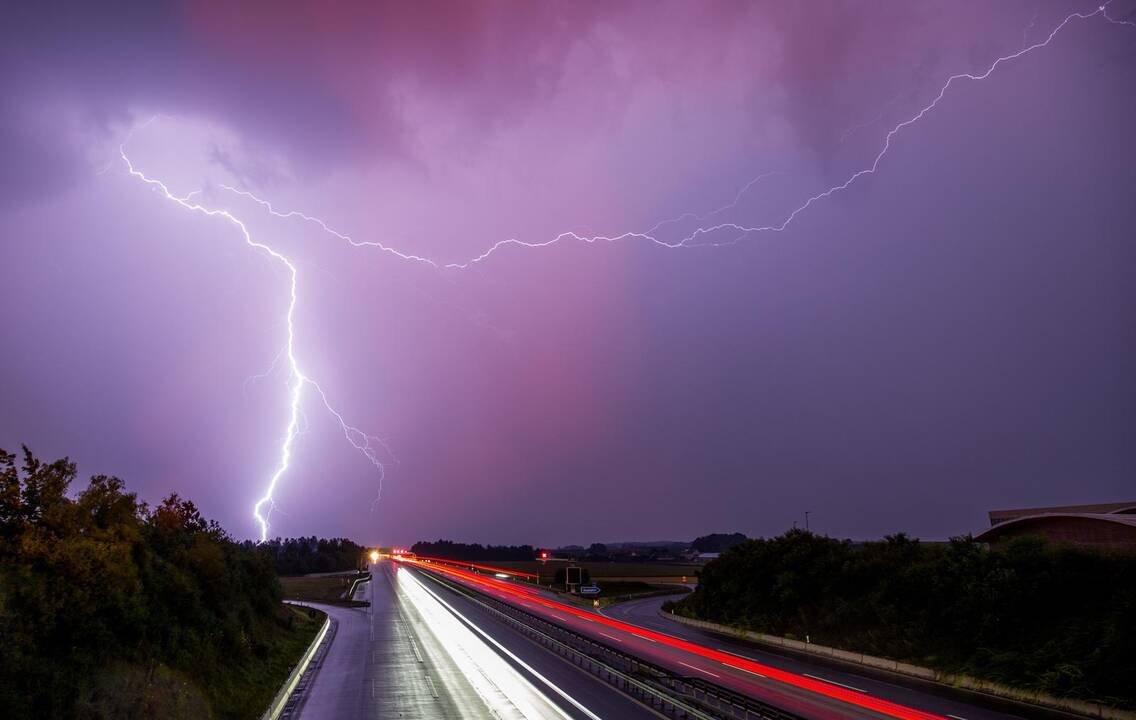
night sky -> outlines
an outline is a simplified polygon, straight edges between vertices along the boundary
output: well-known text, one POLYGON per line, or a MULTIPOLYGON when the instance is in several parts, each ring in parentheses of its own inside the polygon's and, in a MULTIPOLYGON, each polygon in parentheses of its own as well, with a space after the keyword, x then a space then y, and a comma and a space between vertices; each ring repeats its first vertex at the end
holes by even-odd
POLYGON ((266 253, 247 246, 233 223, 181 207, 128 173, 119 144, 139 170, 202 206, 227 210, 297 268, 296 360, 346 422, 385 441, 383 498, 372 508, 379 476, 308 385, 301 393, 300 433, 277 489, 272 535, 333 535, 389 544, 432 538, 536 544, 691 537, 716 530, 776 535, 810 512, 812 528, 839 537, 868 538, 899 531, 933 539, 982 529, 988 508, 1132 499, 1136 488, 1136 5, 1117 0, 1102 14, 1094 2, 866 2, 570 3, 266 3, 12 4, 0 25, 0 343, 0 447, 74 458, 82 474, 115 473, 150 503, 176 490, 240 538, 259 534, 251 511, 278 462, 290 411, 286 346, 289 272, 266 253), (1081 11, 1045 45, 1001 64, 986 80, 953 82, 935 108, 895 134, 876 171, 802 210, 783 231, 741 232, 736 227, 778 226, 808 199, 871 167, 889 131, 931 103, 952 73, 984 73, 995 60, 1041 42, 1071 13, 1081 11), (502 246, 466 269, 440 269, 346 241, 299 217, 278 218, 223 184, 253 192, 282 213, 301 210, 360 243, 379 243, 444 263, 463 263, 511 238, 531 244, 656 229, 652 237, 502 246))

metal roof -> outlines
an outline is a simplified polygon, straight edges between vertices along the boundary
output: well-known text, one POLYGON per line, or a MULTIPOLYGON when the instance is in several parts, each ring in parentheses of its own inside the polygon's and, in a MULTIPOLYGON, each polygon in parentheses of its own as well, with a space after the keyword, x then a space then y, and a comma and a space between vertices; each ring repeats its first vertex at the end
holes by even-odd
POLYGON ((1041 521, 1067 519, 1085 519, 1094 521, 1119 524, 1136 528, 1136 514, 1100 513, 1067 513, 1056 512, 1052 513, 1041 513, 1013 518, 994 525, 975 536, 975 540, 987 542, 992 536, 999 535, 1009 527, 1041 521))
POLYGON ((989 518, 992 526, 1011 520, 1021 518, 1047 514, 1101 514, 1136 513, 1136 499, 1135 501, 1079 505, 1012 509, 989 511, 989 518))

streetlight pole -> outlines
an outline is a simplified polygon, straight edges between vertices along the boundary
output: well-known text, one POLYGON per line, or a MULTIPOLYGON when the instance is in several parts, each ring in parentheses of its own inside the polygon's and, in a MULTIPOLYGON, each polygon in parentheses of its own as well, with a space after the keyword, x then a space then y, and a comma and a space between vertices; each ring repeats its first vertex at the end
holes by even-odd
POLYGON ((804 515, 805 517, 805 525, 806 531, 809 531, 809 516, 811 513, 811 511, 805 511, 804 515))

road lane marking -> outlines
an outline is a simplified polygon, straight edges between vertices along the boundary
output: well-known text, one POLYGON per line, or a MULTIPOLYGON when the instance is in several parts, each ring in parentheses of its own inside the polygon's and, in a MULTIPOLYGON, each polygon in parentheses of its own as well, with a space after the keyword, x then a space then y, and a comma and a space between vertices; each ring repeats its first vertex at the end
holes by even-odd
POLYGON ((681 661, 677 661, 682 665, 689 668, 716 678, 720 678, 721 676, 703 669, 686 663, 681 661))
POLYGON ((868 691, 863 689, 824 678, 806 673, 801 674, 805 676, 820 681, 862 693, 867 693, 868 691))
POLYGON ((960 716, 954 715, 949 713, 946 717, 950 718, 954 718, 956 720, 967 720, 967 719, 960 716))
POLYGON ((569 619, 555 613, 550 613, 552 616, 557 618, 565 622, 570 622, 569 619))
POLYGON ((634 636, 639 638, 653 643, 657 643, 657 641, 651 638, 641 635, 634 633, 632 633, 634 636))
POLYGON ((409 640, 414 654, 416 658, 419 663, 424 663, 423 657, 420 653, 416 643, 412 637, 408 633, 408 640, 409 640))
MULTIPOLYGON (((591 720, 601 720, 600 716, 591 711, 577 700, 501 644, 489 634, 464 616, 432 590, 408 573, 408 578, 464 623, 468 628, 474 631, 483 638, 486 643, 496 648, 498 652, 506 656, 549 688, 564 700, 569 703, 591 720)), ((550 704, 563 718, 570 718, 556 703, 550 704)))
POLYGON ((433 682, 428 672, 425 676, 425 679, 430 689, 431 693, 435 699, 439 699, 439 695, 433 682))
POLYGON ((622 643, 623 641, 619 638, 603 632, 601 631, 599 634, 616 641, 622 643))
POLYGON ((749 673, 762 678, 768 679, 767 676, 757 672, 743 668, 735 666, 728 666, 748 673, 749 673))

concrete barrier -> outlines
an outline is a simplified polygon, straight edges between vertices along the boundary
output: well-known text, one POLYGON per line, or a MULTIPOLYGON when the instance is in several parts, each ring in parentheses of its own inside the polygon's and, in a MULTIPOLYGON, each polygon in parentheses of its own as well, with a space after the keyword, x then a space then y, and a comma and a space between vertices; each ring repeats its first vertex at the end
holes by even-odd
POLYGON ((357 588, 360 583, 371 581, 371 573, 364 574, 358 574, 354 579, 349 587, 342 596, 342 599, 349 600, 347 601, 353 600, 354 594, 357 588))
POLYGON ((297 664, 270 704, 266 712, 262 715, 261 720, 277 720, 282 714, 293 691, 310 663, 313 656, 326 635, 330 625, 330 617, 325 614, 325 620, 320 630, 302 657, 301 661, 297 664))
POLYGON ((1136 712, 1119 709, 1092 702, 1058 697, 1039 692, 1016 688, 965 675, 942 672, 929 668, 841 649, 755 632, 660 611, 662 617, 690 626, 725 635, 738 637, 758 643, 788 649, 802 653, 820 656, 853 665, 861 665, 940 684, 1025 703, 1107 720, 1136 720, 1136 712))

